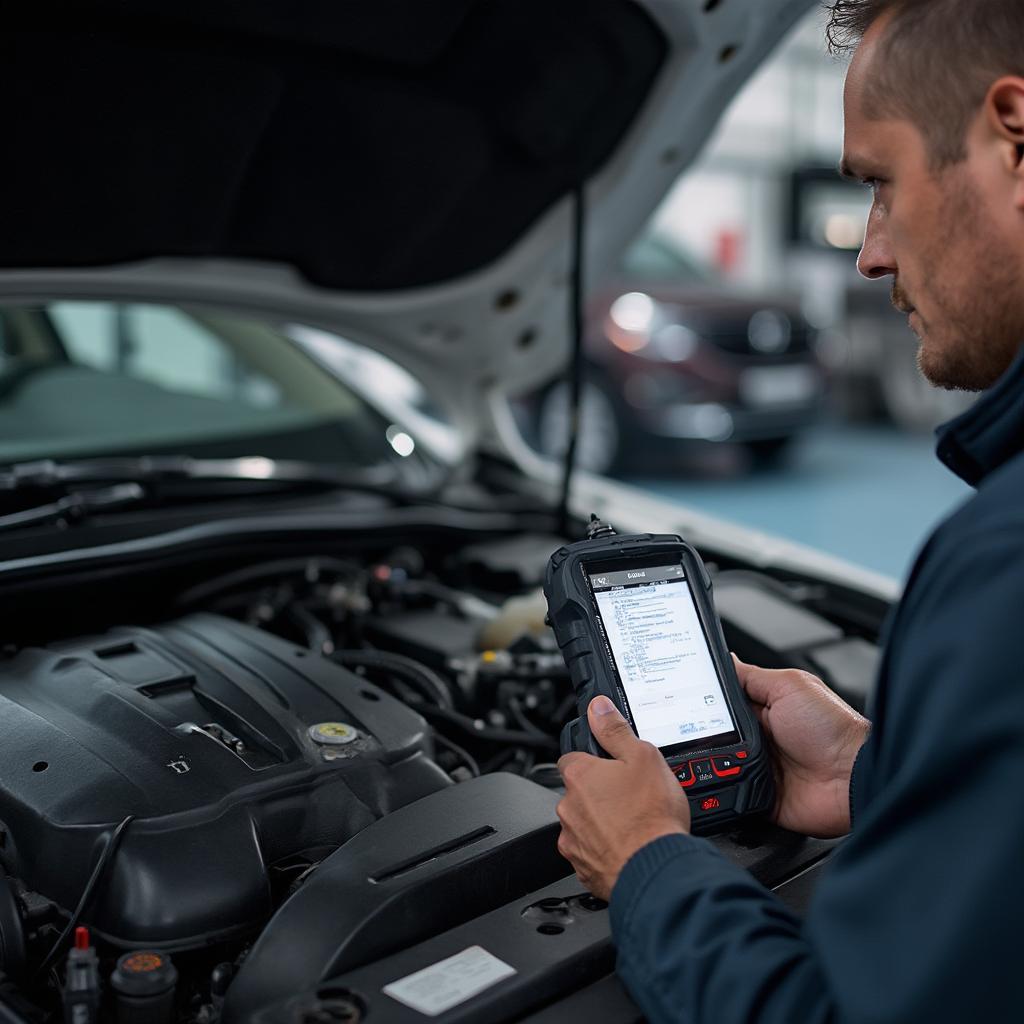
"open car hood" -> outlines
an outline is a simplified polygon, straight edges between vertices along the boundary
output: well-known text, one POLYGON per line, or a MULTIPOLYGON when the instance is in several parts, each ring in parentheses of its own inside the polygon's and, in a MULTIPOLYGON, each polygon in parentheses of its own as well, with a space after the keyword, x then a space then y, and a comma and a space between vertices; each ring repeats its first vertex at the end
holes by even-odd
POLYGON ((57 296, 200 303, 297 320, 343 334, 390 356, 416 375, 471 442, 495 431, 495 395, 525 390, 555 374, 568 359, 572 192, 582 185, 586 211, 585 276, 597 283, 703 144, 729 100, 813 0, 377 0, 371 5, 330 1, 277 2, 80 0, 72 6, 41 0, 7 22, 0 67, 7 145, 0 176, 7 202, 0 242, 0 299, 10 302, 57 296))

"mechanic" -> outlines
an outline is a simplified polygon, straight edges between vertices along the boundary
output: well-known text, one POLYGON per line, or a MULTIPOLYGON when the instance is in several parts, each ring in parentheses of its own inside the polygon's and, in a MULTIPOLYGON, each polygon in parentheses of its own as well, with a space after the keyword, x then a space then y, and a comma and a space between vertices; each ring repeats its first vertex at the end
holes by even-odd
POLYGON ((597 697, 589 709, 591 726, 611 761, 573 752, 559 762, 566 787, 559 847, 592 892, 609 900, 620 975, 651 1022, 921 1022, 1022 1020, 1018 942, 1024 919, 1024 688, 1019 631, 1024 610, 1024 107, 1024 2, 1011 0, 834 0, 828 38, 839 48, 856 47, 846 81, 843 172, 869 184, 875 197, 858 266, 863 276, 892 279, 892 299, 918 336, 920 369, 932 383, 948 389, 989 390, 972 409, 939 431, 939 457, 978 492, 932 535, 913 568, 902 602, 892 616, 869 724, 809 674, 737 664, 739 676, 773 745, 779 788, 776 821, 787 828, 823 838, 850 834, 832 858, 803 921, 705 840, 690 837, 688 804, 661 755, 634 735, 609 700, 597 697))

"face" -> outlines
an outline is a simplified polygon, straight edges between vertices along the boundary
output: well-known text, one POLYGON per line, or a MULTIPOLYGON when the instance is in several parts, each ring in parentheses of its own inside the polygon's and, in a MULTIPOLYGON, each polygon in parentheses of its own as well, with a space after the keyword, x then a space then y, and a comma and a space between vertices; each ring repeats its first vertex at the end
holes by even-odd
POLYGON ((867 116, 865 103, 881 26, 873 26, 855 55, 846 81, 843 171, 872 188, 873 200, 865 241, 857 266, 863 276, 874 279, 892 277, 892 303, 908 317, 909 326, 919 340, 919 365, 924 375, 935 385, 949 389, 980 390, 991 386, 1006 370, 1024 340, 1024 225, 1007 151, 1014 152, 1010 141, 995 138, 994 126, 982 113, 967 135, 967 159, 938 170, 930 164, 926 139, 911 121, 897 117, 867 116))

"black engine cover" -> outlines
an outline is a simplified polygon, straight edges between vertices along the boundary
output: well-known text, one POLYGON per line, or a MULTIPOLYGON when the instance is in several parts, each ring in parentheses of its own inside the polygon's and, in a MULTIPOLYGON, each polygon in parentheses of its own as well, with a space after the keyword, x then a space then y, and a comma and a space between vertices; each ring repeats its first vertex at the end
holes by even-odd
POLYGON ((156 629, 119 629, 101 637, 23 651, 0 666, 0 860, 9 873, 65 907, 74 908, 114 827, 133 815, 85 919, 103 939, 124 946, 157 945, 170 950, 198 947, 261 925, 273 909, 268 869, 285 861, 321 857, 390 811, 451 783, 431 759, 431 734, 422 718, 378 688, 328 661, 263 632, 215 615, 195 615, 156 629), (310 726, 339 722, 356 728, 356 739, 338 744, 346 730, 329 729, 313 738, 310 726))

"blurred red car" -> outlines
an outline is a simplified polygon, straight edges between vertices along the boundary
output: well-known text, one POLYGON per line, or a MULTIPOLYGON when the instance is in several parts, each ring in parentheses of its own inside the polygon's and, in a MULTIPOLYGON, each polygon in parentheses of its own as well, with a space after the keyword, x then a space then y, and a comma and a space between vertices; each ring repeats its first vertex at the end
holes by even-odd
MULTIPOLYGON (((825 375, 815 351, 814 333, 793 300, 774 295, 744 295, 716 280, 666 238, 647 234, 626 251, 618 276, 590 299, 585 343, 586 369, 578 460, 582 468, 600 473, 623 469, 627 459, 634 465, 638 454, 686 443, 730 443, 746 445, 758 458, 776 457, 794 437, 820 417, 825 391, 825 375)), ((567 385, 556 381, 532 401, 534 437, 541 452, 555 458, 564 452, 567 434, 567 385)))

